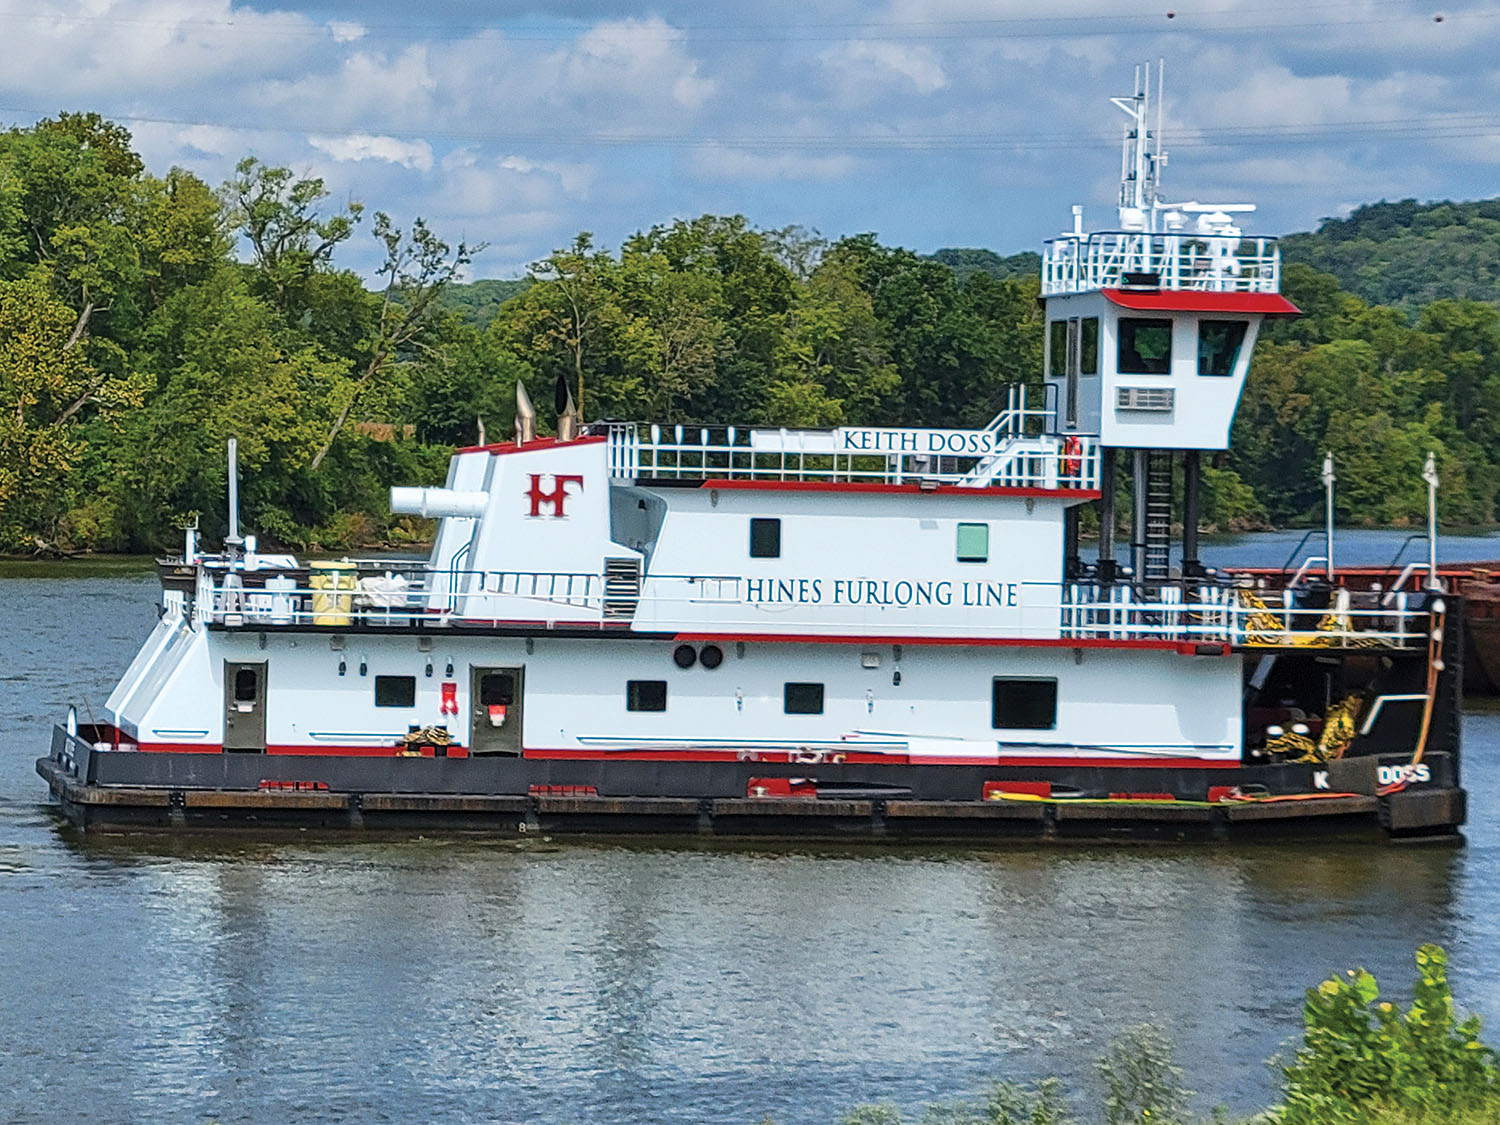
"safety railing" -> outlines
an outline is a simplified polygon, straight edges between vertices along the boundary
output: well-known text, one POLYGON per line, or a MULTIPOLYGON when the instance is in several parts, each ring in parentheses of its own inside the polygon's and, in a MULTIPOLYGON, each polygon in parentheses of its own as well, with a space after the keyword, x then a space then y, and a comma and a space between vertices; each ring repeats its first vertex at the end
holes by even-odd
POLYGON ((1275 238, 1120 231, 1104 231, 1081 236, 1066 236, 1047 241, 1042 264, 1042 296, 1050 296, 1146 283, 1166 290, 1279 293, 1280 259, 1275 238))
POLYGON ((1128 585, 1113 585, 1106 588, 1077 584, 1070 586, 1063 606, 1062 629, 1064 637, 1121 639, 1161 639, 1186 642, 1220 642, 1243 648, 1416 648, 1427 643, 1427 597, 1402 593, 1392 602, 1380 605, 1372 594, 1335 590, 1324 605, 1299 604, 1295 590, 1283 590, 1273 594, 1248 587, 1205 584, 1142 589, 1128 585))
POLYGON ((1007 434, 989 430, 965 431, 870 429, 843 431, 751 430, 723 427, 612 424, 608 430, 610 472, 619 480, 743 480, 747 481, 1025 488, 1095 490, 1098 486, 1099 451, 1096 440, 1085 436, 1063 438, 1050 433, 1007 434))
POLYGON ((603 573, 463 571, 456 594, 393 574, 350 574, 347 581, 322 575, 307 583, 245 587, 237 575, 202 569, 194 612, 202 622, 224 628, 398 626, 437 628, 537 624, 574 627, 631 628, 646 632, 859 633, 882 636, 1137 640, 1223 644, 1247 648, 1412 648, 1427 643, 1428 594, 1402 590, 1387 604, 1371 594, 1335 590, 1322 606, 1299 601, 1297 590, 1267 591, 1215 583, 1173 583, 1154 586, 986 582, 956 579, 788 578, 700 575, 648 575, 624 613, 613 613, 603 573))

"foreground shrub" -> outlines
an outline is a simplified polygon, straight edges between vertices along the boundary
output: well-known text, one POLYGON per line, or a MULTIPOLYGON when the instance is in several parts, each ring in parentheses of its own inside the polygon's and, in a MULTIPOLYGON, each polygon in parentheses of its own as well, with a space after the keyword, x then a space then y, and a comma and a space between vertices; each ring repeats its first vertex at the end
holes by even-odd
POLYGON ((1459 1120, 1500 1098, 1500 1056, 1479 1041, 1481 1023, 1477 1015, 1458 1022, 1446 972, 1447 956, 1441 948, 1428 944, 1416 951, 1418 978, 1410 1007, 1403 1013, 1397 1005, 1380 1000, 1377 980, 1365 969, 1352 970, 1309 991, 1304 1009, 1304 1041, 1283 1071, 1285 1104, 1271 1114, 1277 1125, 1334 1125, 1341 1122, 1459 1120))

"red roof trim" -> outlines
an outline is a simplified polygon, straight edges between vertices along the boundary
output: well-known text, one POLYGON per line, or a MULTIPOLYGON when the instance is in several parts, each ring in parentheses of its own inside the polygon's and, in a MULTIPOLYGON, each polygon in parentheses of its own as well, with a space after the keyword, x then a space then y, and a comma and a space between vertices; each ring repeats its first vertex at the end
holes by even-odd
POLYGON ((932 495, 947 496, 1031 498, 1058 499, 1081 502, 1100 498, 1101 493, 1094 489, 1002 487, 969 488, 950 484, 924 488, 917 484, 886 484, 865 482, 705 479, 699 487, 705 489, 732 491, 826 492, 845 493, 932 495))
POLYGON ((1137 310, 1231 313, 1282 317, 1298 316, 1302 311, 1280 294, 1243 292, 1216 292, 1193 290, 1169 290, 1147 291, 1106 288, 1101 291, 1107 299, 1120 307, 1137 310))
POLYGON ((606 435, 580 437, 570 442, 560 442, 554 437, 539 438, 519 446, 513 442, 471 446, 458 448, 455 452, 459 454, 481 452, 489 453, 497 456, 501 455, 531 452, 563 446, 572 446, 601 443, 607 440, 606 435))

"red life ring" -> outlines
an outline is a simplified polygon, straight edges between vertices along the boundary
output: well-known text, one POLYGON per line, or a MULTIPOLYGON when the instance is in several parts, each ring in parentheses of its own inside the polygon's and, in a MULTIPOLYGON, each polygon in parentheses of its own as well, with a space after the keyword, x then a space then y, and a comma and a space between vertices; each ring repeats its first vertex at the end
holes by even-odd
POLYGON ((1068 435, 1064 441, 1062 456, 1062 466, 1063 476, 1075 480, 1081 476, 1083 453, 1083 443, 1077 435, 1068 435))

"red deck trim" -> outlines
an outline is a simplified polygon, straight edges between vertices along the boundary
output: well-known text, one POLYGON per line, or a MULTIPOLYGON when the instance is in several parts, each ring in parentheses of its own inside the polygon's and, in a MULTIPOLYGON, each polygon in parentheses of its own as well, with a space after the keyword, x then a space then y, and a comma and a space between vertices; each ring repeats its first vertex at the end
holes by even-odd
POLYGON ((502 455, 532 452, 548 449, 601 443, 607 441, 607 436, 583 436, 569 442, 560 442, 554 437, 538 438, 519 446, 512 442, 495 443, 456 448, 455 452, 459 454, 481 452, 489 453, 497 456, 502 455))
MULTIPOLYGON (((994 755, 937 757, 877 753, 828 747, 826 755, 838 755, 843 764, 883 765, 984 766, 1042 768, 1071 768, 1236 769, 1243 764, 1238 760, 1180 757, 1146 758, 1131 756, 1111 757, 994 755)), ((732 763, 736 762, 814 766, 833 762, 801 762, 792 751, 770 749, 753 751, 754 757, 748 757, 743 750, 615 750, 535 748, 523 750, 522 758, 530 760, 732 763)), ((402 757, 399 748, 391 746, 317 746, 277 744, 267 747, 266 756, 402 757)), ((160 743, 140 745, 141 751, 187 753, 222 753, 222 747, 160 743)), ((468 758, 467 747, 449 746, 448 758, 468 758)))
MULTIPOLYGON (((960 765, 995 767, 1066 768, 1088 767, 1121 768, 1237 769, 1244 764, 1237 759, 1206 759, 1186 757, 1146 758, 1131 756, 1110 757, 1034 756, 1023 757, 1006 755, 934 757, 847 751, 826 748, 828 755, 841 755, 843 764, 931 765, 939 766, 960 765)), ((834 762, 800 762, 789 751, 773 750, 754 751, 755 757, 742 757, 742 750, 620 750, 526 749, 521 756, 529 760, 727 762, 802 765, 810 769, 834 762)))
POLYGON ((711 478, 703 481, 699 488, 726 491, 829 492, 841 493, 892 494, 1049 499, 1062 499, 1080 502, 1101 498, 1097 489, 999 487, 968 488, 955 485, 941 485, 925 488, 917 484, 884 484, 871 482, 795 481, 711 478))
POLYGON ((1301 315, 1301 310, 1279 294, 1242 292, 1213 292, 1194 290, 1161 290, 1147 291, 1106 288, 1101 291, 1107 299, 1118 306, 1135 310, 1180 311, 1248 314, 1272 317, 1292 317, 1301 315))
POLYGON ((679 632, 672 639, 684 642, 713 642, 845 644, 927 646, 965 646, 1078 649, 1114 649, 1144 651, 1170 651, 1185 655, 1199 655, 1198 649, 1214 647, 1219 651, 1202 655, 1227 655, 1230 649, 1227 643, 1179 641, 1161 639, 1055 638, 942 637, 889 635, 700 633, 679 632))

